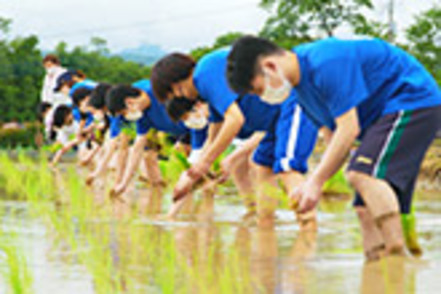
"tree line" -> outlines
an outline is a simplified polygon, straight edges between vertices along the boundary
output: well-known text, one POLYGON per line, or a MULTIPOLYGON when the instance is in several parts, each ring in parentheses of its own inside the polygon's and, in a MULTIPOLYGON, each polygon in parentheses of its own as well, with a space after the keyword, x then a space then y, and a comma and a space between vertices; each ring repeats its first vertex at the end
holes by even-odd
MULTIPOLYGON (((388 40, 393 39, 394 33, 387 24, 371 20, 366 17, 364 11, 376 9, 370 0, 261 0, 260 7, 269 11, 270 15, 259 35, 270 39, 287 48, 301 43, 335 35, 336 31, 342 27, 349 28, 353 33, 382 38, 388 40)), ((36 108, 40 100, 40 93, 44 72, 41 62, 42 53, 38 46, 39 42, 38 36, 17 37, 12 39, 8 36, 12 20, 0 17, 0 122, 15 121, 22 122, 36 120, 36 108)), ((105 40, 94 36, 87 46, 77 46, 70 50, 65 42, 60 42, 51 53, 58 55, 64 67, 75 69, 80 69, 86 73, 89 78, 99 81, 114 83, 130 83, 139 79, 149 77, 151 67, 124 60, 120 57, 110 55, 105 40)), ((436 6, 415 17, 414 21, 405 31, 405 41, 397 44, 418 58, 434 76, 441 86, 441 6, 436 6)), ((229 45, 244 34, 237 32, 232 32, 218 37, 211 46, 196 48, 190 52, 197 59, 215 49, 229 45)))

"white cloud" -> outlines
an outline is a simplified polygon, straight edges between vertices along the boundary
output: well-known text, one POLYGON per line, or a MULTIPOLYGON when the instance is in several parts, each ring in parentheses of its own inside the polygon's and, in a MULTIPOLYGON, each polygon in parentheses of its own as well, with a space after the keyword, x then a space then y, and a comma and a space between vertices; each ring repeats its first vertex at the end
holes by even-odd
POLYGON ((107 39, 111 48, 119 48, 132 47, 142 43, 149 43, 158 44, 169 50, 174 49, 189 49, 197 46, 210 44, 218 35, 231 31, 241 31, 256 33, 262 26, 267 16, 263 10, 257 7, 259 0, 212 0, 208 1, 194 0, 179 1, 143 0, 129 0, 119 1, 79 0, 65 3, 53 0, 26 0, 14 1, 0 0, 4 16, 13 18, 13 33, 23 35, 34 33, 41 37, 42 47, 52 47, 61 40, 65 40, 70 44, 86 44, 92 36, 99 36, 107 39))
MULTIPOLYGON (((218 35, 232 31, 241 31, 249 33, 256 33, 261 29, 268 15, 265 11, 258 7, 259 0, 155 0, 125 0, 121 1, 89 0, 61 1, 57 0, 0 0, 1 15, 14 19, 12 34, 17 35, 37 34, 40 38, 42 48, 53 48, 59 41, 64 40, 71 45, 86 45, 92 36, 99 36, 107 39, 111 48, 116 50, 128 47, 134 47, 142 43, 157 44, 168 50, 187 50, 199 46, 211 44, 218 35)), ((401 30, 409 25, 414 14, 441 0, 396 0, 396 15, 398 26, 401 30)), ((377 6, 374 16, 383 21, 387 19, 387 0, 373 0, 377 6)))

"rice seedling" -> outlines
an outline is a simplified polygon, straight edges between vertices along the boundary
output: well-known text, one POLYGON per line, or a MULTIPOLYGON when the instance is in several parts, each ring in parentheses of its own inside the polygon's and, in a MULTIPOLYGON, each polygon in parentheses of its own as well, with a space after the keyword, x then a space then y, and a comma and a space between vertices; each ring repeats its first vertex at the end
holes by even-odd
POLYGON ((32 273, 27 264, 26 259, 20 249, 14 245, 4 244, 3 241, 1 246, 0 244, 0 252, 2 253, 0 257, 0 261, 4 264, 6 264, 6 268, 2 270, 5 282, 8 283, 9 289, 8 293, 15 294, 29 294, 33 293, 33 278, 32 273))
MULTIPOLYGON (((12 232, 5 233, 0 226, 0 261, 1 267, 0 274, 2 277, 0 280, 4 281, 6 287, 7 293, 14 294, 30 294, 34 293, 33 284, 33 275, 25 256, 23 249, 19 245, 20 243, 16 234, 12 232)), ((0 290, 2 289, 3 285, 1 285, 0 290)))
MULTIPOLYGON (((48 169, 46 160, 33 161, 21 154, 16 163, 4 154, 0 154, 0 163, 2 167, 0 174, 5 180, 8 193, 18 195, 24 200, 28 200, 34 214, 43 219, 52 233, 66 242, 78 261, 86 267, 93 280, 95 293, 145 293, 145 289, 159 293, 252 293, 256 283, 245 269, 239 254, 234 246, 227 248, 223 260, 219 258, 221 247, 219 240, 210 240, 204 243, 203 254, 198 254, 199 245, 194 246, 198 249, 192 248, 182 249, 171 230, 164 230, 153 224, 139 225, 139 217, 134 213, 129 213, 122 219, 116 219, 112 208, 114 204, 108 198, 103 205, 97 205, 92 194, 79 180, 77 171, 71 168, 59 174, 48 169)), ((177 156, 165 166, 169 180, 188 166, 177 156)), ((23 284, 22 279, 14 278, 13 283, 23 284)))

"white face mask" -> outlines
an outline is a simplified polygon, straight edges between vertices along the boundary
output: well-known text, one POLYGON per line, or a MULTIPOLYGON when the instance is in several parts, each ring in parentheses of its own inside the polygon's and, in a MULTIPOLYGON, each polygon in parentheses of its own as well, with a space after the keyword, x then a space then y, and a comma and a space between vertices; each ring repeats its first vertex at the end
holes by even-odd
POLYGON ((183 121, 184 125, 188 128, 198 130, 204 129, 208 124, 208 119, 201 113, 196 114, 198 115, 191 114, 190 116, 187 120, 183 121))
POLYGON ((52 67, 46 68, 46 73, 49 75, 54 75, 56 73, 57 69, 55 66, 50 66, 52 67))
POLYGON ((142 118, 143 114, 143 112, 139 110, 135 110, 137 111, 130 111, 124 116, 126 120, 134 122, 137 121, 142 118))
POLYGON ((96 113, 92 116, 94 116, 94 120, 99 123, 104 121, 105 117, 103 113, 99 112, 97 113, 96 113))
POLYGON ((270 77, 268 73, 264 73, 265 84, 265 88, 264 92, 261 96, 261 100, 269 104, 279 104, 285 101, 289 96, 292 90, 292 86, 288 79, 284 75, 278 68, 277 74, 283 83, 277 88, 272 87, 270 81, 270 77))
POLYGON ((98 112, 93 115, 95 124, 98 129, 104 129, 106 125, 105 116, 102 112, 98 112))

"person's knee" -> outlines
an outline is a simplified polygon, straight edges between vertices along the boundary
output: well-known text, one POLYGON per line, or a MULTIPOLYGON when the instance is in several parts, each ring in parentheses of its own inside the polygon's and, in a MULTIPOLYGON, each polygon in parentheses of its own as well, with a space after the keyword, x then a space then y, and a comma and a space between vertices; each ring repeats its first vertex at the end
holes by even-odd
POLYGON ((234 178, 240 179, 248 177, 248 174, 251 168, 248 164, 248 162, 246 159, 240 158, 237 160, 231 165, 229 170, 228 171, 232 176, 234 178))
POLYGON ((368 209, 364 206, 355 206, 354 208, 360 220, 366 219, 369 215, 369 213, 368 209))
POLYGON ((360 224, 363 228, 371 227, 371 226, 375 225, 371 214, 367 207, 363 206, 357 206, 354 208, 357 214, 360 224))
POLYGON ((368 176, 364 174, 356 171, 350 171, 346 172, 346 177, 351 186, 352 186, 357 189, 359 187, 366 181, 367 177, 368 176))
POLYGON ((250 169, 251 169, 257 174, 261 176, 270 176, 274 175, 274 173, 272 167, 251 161, 250 163, 249 161, 250 169))

